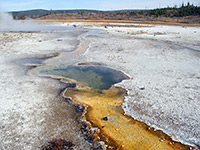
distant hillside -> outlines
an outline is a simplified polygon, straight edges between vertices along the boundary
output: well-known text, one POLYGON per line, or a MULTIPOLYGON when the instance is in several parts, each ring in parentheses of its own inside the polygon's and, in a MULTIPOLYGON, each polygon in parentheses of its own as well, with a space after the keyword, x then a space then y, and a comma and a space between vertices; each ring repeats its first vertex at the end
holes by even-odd
POLYGON ((174 21, 178 23, 195 24, 200 24, 200 7, 191 5, 190 3, 185 4, 187 5, 182 4, 182 6, 178 8, 176 6, 172 7, 158 9, 150 10, 118 10, 110 11, 88 10, 83 9, 71 10, 44 10, 40 9, 36 10, 29 10, 25 11, 11 12, 15 19, 24 19, 29 18, 47 20, 47 19, 52 20, 120 20, 141 21, 153 21, 170 22, 174 21))
POLYGON ((10 13, 11 13, 15 19, 19 19, 32 18, 38 18, 46 15, 55 14, 72 14, 89 13, 96 13, 94 14, 106 13, 111 12, 109 13, 116 12, 130 12, 145 11, 143 10, 120 10, 108 11, 92 10, 82 9, 66 10, 46 10, 40 9, 36 9, 34 10, 17 11, 9 12, 10 13))
POLYGON ((34 18, 34 16, 37 17, 35 16, 39 17, 50 14, 48 10, 37 9, 35 10, 30 10, 22 11, 18 11, 8 12, 12 14, 14 18, 24 19, 22 18, 26 17, 34 18))

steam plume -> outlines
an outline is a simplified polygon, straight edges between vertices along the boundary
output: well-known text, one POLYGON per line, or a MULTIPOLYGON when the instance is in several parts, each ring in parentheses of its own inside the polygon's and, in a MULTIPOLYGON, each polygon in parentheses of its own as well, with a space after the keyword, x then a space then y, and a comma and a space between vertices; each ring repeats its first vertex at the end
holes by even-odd
POLYGON ((68 28, 64 27, 58 27, 54 25, 49 25, 40 23, 30 20, 21 21, 19 20, 14 20, 11 14, 6 13, 2 12, 0 12, 0 32, 30 32, 28 31, 33 32, 48 31, 52 31, 65 30, 68 28))

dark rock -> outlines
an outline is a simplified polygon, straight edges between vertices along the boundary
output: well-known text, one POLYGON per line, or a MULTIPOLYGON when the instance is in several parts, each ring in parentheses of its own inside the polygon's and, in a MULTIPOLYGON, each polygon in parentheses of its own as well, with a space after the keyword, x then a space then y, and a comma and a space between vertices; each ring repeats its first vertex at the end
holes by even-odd
POLYGON ((54 139, 50 141, 49 141, 47 145, 42 146, 42 148, 40 149, 45 150, 73 150, 74 144, 72 142, 64 140, 65 139, 54 139))
POLYGON ((140 90, 145 90, 144 86, 143 88, 140 88, 140 90))
POLYGON ((78 105, 76 106, 75 107, 75 111, 78 113, 83 113, 85 109, 85 107, 83 106, 78 105))
POLYGON ((84 129, 82 130, 87 131, 86 129, 88 129, 88 124, 87 123, 83 123, 81 129, 84 129))
POLYGON ((101 119, 104 119, 102 120, 108 121, 108 117, 105 117, 101 119))

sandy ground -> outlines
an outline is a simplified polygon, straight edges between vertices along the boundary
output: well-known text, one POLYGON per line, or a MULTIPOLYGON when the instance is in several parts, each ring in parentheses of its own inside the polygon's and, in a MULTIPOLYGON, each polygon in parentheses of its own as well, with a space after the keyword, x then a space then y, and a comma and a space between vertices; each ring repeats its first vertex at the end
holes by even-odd
POLYGON ((60 90, 65 88, 65 85, 59 83, 59 81, 45 78, 40 78, 30 75, 26 75, 26 68, 16 63, 16 60, 34 57, 40 57, 61 51, 70 51, 74 49, 79 41, 77 41, 77 36, 83 32, 76 32, 66 31, 68 32, 44 33, 0 33, 0 70, 1 74, 0 79, 0 104, 0 150, 38 149, 49 141, 55 138, 63 138, 70 141, 75 145, 74 149, 90 149, 91 147, 89 143, 84 138, 80 131, 80 127, 75 119, 76 113, 73 105, 66 102, 58 95, 60 90))
MULTIPOLYGON (((128 90, 128 94, 123 105, 125 113, 152 126, 163 129, 167 133, 174 136, 185 143, 196 144, 200 143, 200 101, 200 52, 200 28, 196 27, 162 26, 136 27, 106 27, 91 24, 88 28, 101 29, 105 31, 90 35, 84 36, 85 40, 90 42, 88 50, 84 54, 85 59, 84 62, 97 62, 124 72, 125 74, 129 75, 131 79, 118 84, 128 90)), ((63 137, 68 140, 70 140, 76 145, 76 149, 91 149, 90 144, 86 141, 81 133, 77 123, 73 118, 75 112, 71 104, 63 101, 58 95, 58 91, 65 86, 54 80, 36 77, 32 75, 25 75, 26 69, 14 62, 19 59, 42 56, 47 54, 75 50, 78 43, 77 38, 80 32, 71 31, 59 32, 29 33, 0 33, 0 70, 1 74, 0 79, 0 104, 0 136, 0 149, 38 149, 50 139, 57 137, 63 137)), ((83 26, 83 23, 62 23, 61 26, 70 26, 75 25, 79 27, 83 26)))

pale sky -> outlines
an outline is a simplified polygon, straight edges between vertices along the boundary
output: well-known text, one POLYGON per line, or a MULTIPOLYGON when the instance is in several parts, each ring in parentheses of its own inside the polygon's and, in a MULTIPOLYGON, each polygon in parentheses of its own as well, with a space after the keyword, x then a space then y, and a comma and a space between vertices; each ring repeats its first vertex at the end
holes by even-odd
POLYGON ((0 10, 3 11, 25 10, 32 9, 54 9, 52 10, 61 9, 89 9, 106 10, 110 10, 131 9, 149 9, 163 7, 172 6, 176 5, 179 6, 183 3, 181 2, 187 3, 188 1, 193 4, 196 5, 200 6, 200 0, 0 0, 0 10))

